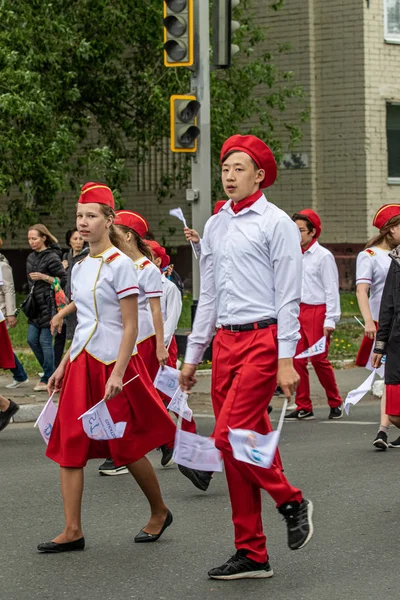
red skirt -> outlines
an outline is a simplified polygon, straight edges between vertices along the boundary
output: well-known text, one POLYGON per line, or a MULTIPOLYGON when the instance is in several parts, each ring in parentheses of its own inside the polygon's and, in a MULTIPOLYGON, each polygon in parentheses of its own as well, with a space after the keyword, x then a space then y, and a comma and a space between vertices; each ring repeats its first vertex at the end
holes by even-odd
POLYGON ((175 335, 171 338, 171 342, 168 350, 169 354, 168 366, 170 366, 174 368, 176 368, 178 357, 178 346, 177 344, 175 335))
POLYGON ((385 386, 386 392, 386 415, 400 416, 400 384, 394 385, 396 384, 390 384, 385 386))
MULTIPOLYGON (((368 337, 364 335, 357 355, 355 363, 357 366, 364 367, 366 366, 374 344, 375 340, 368 337)), ((376 329, 378 329, 378 324, 379 323, 375 322, 376 329)))
POLYGON ((159 363, 157 359, 156 350, 156 337, 157 336, 153 335, 148 338, 137 344, 137 350, 140 357, 141 358, 153 383, 159 369, 159 363))
POLYGON ((46 455, 63 467, 79 468, 84 467, 89 459, 101 459, 111 457, 117 467, 135 462, 152 450, 174 438, 175 426, 154 388, 142 361, 138 355, 133 356, 128 364, 124 377, 125 382, 139 373, 139 377, 126 386, 121 393, 106 403, 114 422, 127 421, 124 436, 119 439, 99 441, 88 438, 78 417, 103 398, 106 383, 112 372, 115 364, 105 365, 84 351, 76 359, 67 365, 56 418, 47 449, 46 455))
POLYGON ((0 369, 8 369, 15 368, 15 362, 14 355, 6 324, 5 320, 0 323, 0 369))

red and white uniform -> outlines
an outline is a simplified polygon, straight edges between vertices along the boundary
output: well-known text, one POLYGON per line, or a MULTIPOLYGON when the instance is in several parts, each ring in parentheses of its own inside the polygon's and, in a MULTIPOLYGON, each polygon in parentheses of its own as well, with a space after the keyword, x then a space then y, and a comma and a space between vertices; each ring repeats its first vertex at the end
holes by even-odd
POLYGON ((138 279, 139 291, 138 307, 139 311, 138 330, 138 336, 137 341, 139 354, 144 362, 150 376, 153 382, 159 368, 159 365, 156 354, 156 340, 152 314, 149 299, 152 298, 161 298, 163 294, 163 290, 161 274, 158 268, 146 256, 134 261, 135 267, 138 279))
MULTIPOLYGON (((15 368, 15 362, 14 355, 12 347, 7 328, 5 317, 3 313, 0 308, 0 369, 8 369, 15 368)), ((0 273, 1 275, 1 268, 0 273)))
POLYGON ((162 277, 162 283, 163 293, 161 299, 161 307, 164 325, 164 343, 167 348, 174 336, 182 311, 182 297, 180 291, 176 285, 163 274, 162 277))
MULTIPOLYGON (((379 312, 383 290, 389 268, 391 261, 389 254, 390 250, 385 250, 374 246, 364 250, 358 254, 356 265, 356 285, 364 283, 370 286, 369 302, 372 318, 378 325, 379 312)), ((364 366, 366 365, 371 352, 374 340, 364 336, 356 359, 357 366, 364 366)))
MULTIPOLYGON (((340 303, 338 270, 332 253, 315 241, 308 248, 303 254, 302 285, 300 312, 300 330, 301 338, 297 347, 296 354, 300 354, 310 347, 322 337, 324 327, 335 328, 341 314, 340 303)), ((310 359, 321 384, 324 388, 327 395, 329 407, 334 408, 340 406, 342 402, 335 378, 333 369, 328 359, 329 343, 328 338, 326 351, 322 354, 316 355, 310 359)), ((299 410, 313 411, 310 393, 309 376, 307 367, 308 359, 294 359, 294 365, 301 379, 296 392, 296 404, 299 410)))
POLYGON ((124 375, 125 382, 138 374, 140 375, 107 404, 114 421, 127 421, 127 426, 123 438, 107 441, 97 441, 89 439, 84 432, 78 417, 102 399, 107 381, 111 374, 118 355, 123 335, 122 317, 119 303, 122 298, 139 293, 138 280, 135 267, 130 258, 113 246, 99 256, 88 256, 75 266, 72 272, 72 296, 77 308, 78 323, 71 347, 70 360, 65 373, 58 411, 46 455, 64 467, 83 467, 88 459, 112 457, 116 466, 128 464, 136 461, 174 436, 174 426, 154 388, 142 361, 135 350, 124 375))
POLYGON ((205 226, 200 262, 201 286, 200 297, 192 332, 188 341, 185 363, 199 364, 217 326, 213 346, 212 399, 216 422, 214 434, 216 445, 223 453, 233 515, 236 549, 248 549, 248 556, 259 563, 267 560, 266 539, 262 529, 260 488, 267 490, 279 506, 287 502, 302 501, 301 491, 290 484, 282 472, 277 456, 271 468, 264 469, 234 459, 228 437, 229 428, 249 429, 264 435, 272 430, 267 408, 276 387, 278 357, 294 357, 299 335, 298 317, 301 288, 301 256, 298 228, 282 210, 267 201, 262 193, 257 192, 251 198, 255 202, 236 213, 227 201, 218 214, 209 219, 205 226), (237 332, 222 328, 222 326, 256 323, 268 319, 277 319, 277 323, 266 328, 237 332))

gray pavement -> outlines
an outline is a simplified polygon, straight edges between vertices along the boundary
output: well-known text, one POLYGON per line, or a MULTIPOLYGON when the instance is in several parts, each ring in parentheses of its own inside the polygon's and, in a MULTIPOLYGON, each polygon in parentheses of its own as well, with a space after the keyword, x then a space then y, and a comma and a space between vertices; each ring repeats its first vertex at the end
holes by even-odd
MULTIPOLYGON (((276 600, 371 600, 377 598, 398 599, 398 540, 400 525, 397 475, 400 456, 398 450, 376 453, 371 444, 378 420, 379 404, 362 402, 351 411, 350 417, 337 422, 326 422, 327 408, 316 408, 316 421, 284 424, 280 447, 287 475, 295 485, 299 485, 315 504, 315 537, 305 549, 291 553, 286 545, 286 528, 268 496, 264 495, 264 523, 275 577, 268 580, 228 582, 211 581, 205 576, 208 569, 221 563, 233 553, 231 517, 224 474, 215 475, 208 493, 198 492, 174 467, 162 470, 157 452, 151 453, 166 500, 174 516, 174 522, 159 542, 148 546, 133 544, 133 537, 146 522, 148 513, 145 501, 129 475, 106 478, 99 477, 96 468, 100 461, 92 461, 87 469, 83 516, 87 547, 84 552, 61 555, 40 555, 35 552, 37 543, 49 540, 61 530, 63 521, 58 479, 58 467, 44 457, 44 444, 32 424, 12 424, 0 434, 0 502, 1 510, 0 543, 0 598, 6 600, 29 600, 33 599, 116 600, 142 599, 155 600, 227 599, 234 600, 268 598, 276 600)), ((210 434, 214 419, 204 415, 198 419, 201 434, 210 434)), ((397 436, 396 430, 391 430, 391 439, 397 436)))

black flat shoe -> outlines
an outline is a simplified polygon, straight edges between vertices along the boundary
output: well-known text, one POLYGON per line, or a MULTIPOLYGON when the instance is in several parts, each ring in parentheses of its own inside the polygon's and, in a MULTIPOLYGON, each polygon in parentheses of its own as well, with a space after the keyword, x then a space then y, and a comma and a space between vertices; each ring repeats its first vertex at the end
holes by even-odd
POLYGON ((79 539, 72 542, 62 543, 57 543, 52 541, 44 543, 42 543, 37 546, 37 550, 42 553, 57 553, 73 551, 84 550, 85 546, 85 538, 83 537, 79 539))
POLYGON ((167 516, 161 530, 158 534, 151 534, 147 533, 142 530, 135 536, 134 541, 136 543, 145 543, 154 542, 158 540, 161 536, 167 527, 171 525, 173 521, 172 513, 168 510, 167 516))

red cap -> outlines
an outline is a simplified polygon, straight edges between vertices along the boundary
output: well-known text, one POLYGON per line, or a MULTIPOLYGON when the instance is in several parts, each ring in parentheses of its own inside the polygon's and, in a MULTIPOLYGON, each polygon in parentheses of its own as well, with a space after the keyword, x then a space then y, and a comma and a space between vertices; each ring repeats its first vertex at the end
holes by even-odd
POLYGON ((116 212, 116 216, 114 222, 115 225, 121 225, 131 229, 135 231, 140 237, 144 237, 144 235, 148 232, 149 228, 147 221, 139 214, 133 211, 127 210, 120 210, 116 212))
POLYGON ((220 158, 221 164, 224 157, 231 151, 239 151, 244 152, 252 158, 259 168, 265 170, 265 176, 259 187, 261 188, 266 188, 272 185, 275 181, 277 177, 277 167, 273 153, 267 145, 260 139, 252 135, 248 135, 244 136, 237 134, 226 140, 221 149, 220 158))
POLYGON ((153 240, 146 240, 146 244, 151 248, 152 252, 157 258, 161 258, 161 269, 163 269, 169 265, 170 263, 170 258, 166 251, 164 247, 163 247, 157 242, 153 240))
POLYGON ((95 203, 107 205, 114 209, 115 207, 113 194, 110 188, 106 185, 101 183, 95 182, 88 182, 83 186, 81 190, 81 194, 79 198, 78 203, 84 204, 91 203, 95 203))
POLYGON ((304 215, 311 223, 316 230, 316 233, 315 238, 317 238, 321 235, 322 229, 321 222, 320 218, 316 212, 311 209, 304 209, 300 211, 296 214, 303 215, 304 215))
POLYGON ((221 201, 217 201, 214 207, 213 212, 214 215, 218 213, 227 201, 228 200, 219 200, 221 201))
POLYGON ((400 215, 400 204, 386 204, 379 209, 376 214, 373 220, 373 226, 377 227, 379 230, 391 219, 396 216, 400 215))

